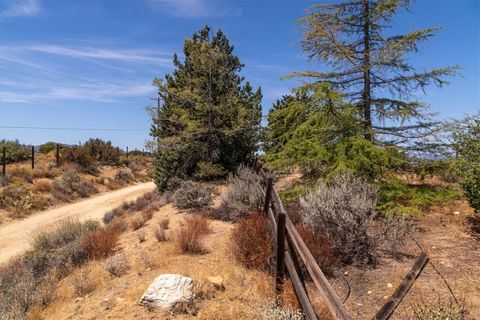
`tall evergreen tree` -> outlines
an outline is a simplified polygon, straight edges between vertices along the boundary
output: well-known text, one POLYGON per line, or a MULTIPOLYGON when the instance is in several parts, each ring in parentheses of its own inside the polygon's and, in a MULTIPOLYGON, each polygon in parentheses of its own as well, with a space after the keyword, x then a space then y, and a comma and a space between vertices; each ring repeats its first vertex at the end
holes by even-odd
POLYGON ((431 38, 439 28, 430 28, 415 30, 406 34, 392 34, 386 31, 392 27, 392 19, 399 9, 408 7, 410 0, 349 0, 337 3, 317 5, 309 9, 308 15, 299 21, 305 30, 302 46, 310 60, 317 60, 325 63, 332 68, 327 72, 308 71, 295 73, 291 75, 310 78, 317 82, 327 82, 336 90, 342 92, 346 101, 356 107, 359 122, 363 127, 363 136, 376 144, 402 146, 413 151, 423 146, 411 140, 428 134, 432 125, 431 115, 426 112, 427 106, 415 98, 418 89, 422 89, 431 84, 441 86, 447 83, 445 77, 456 73, 457 67, 445 67, 431 70, 419 71, 405 59, 407 54, 418 51, 421 43, 431 38))
POLYGON ((238 57, 233 54, 233 47, 221 30, 212 35, 210 26, 206 26, 184 42, 184 60, 180 61, 175 53, 173 60, 175 69, 172 75, 166 75, 164 80, 155 79, 153 83, 157 88, 164 105, 154 114, 151 135, 158 140, 159 148, 156 167, 156 184, 161 189, 165 187, 168 180, 172 175, 192 176, 202 168, 220 173, 232 170, 247 158, 252 152, 256 151, 258 142, 261 116, 261 100, 262 96, 260 88, 256 90, 238 74, 243 66, 238 57))

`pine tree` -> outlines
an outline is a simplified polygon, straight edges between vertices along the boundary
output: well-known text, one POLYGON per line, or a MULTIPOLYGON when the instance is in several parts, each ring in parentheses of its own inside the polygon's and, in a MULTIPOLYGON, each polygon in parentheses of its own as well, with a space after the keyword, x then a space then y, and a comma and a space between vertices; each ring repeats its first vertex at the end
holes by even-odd
MULTIPOLYGON (((220 29, 212 37, 210 27, 207 26, 193 35, 192 39, 187 39, 184 44, 184 60, 180 61, 176 53, 173 58, 175 69, 172 75, 166 75, 164 80, 154 79, 154 85, 158 87, 159 96, 163 101, 163 105, 154 116, 151 135, 158 140, 159 148, 156 169, 156 181, 159 188, 164 188, 168 179, 173 175, 192 176, 201 168, 207 168, 220 174, 233 170, 257 149, 261 115, 261 101, 262 95, 260 89, 255 90, 239 74, 243 66, 238 57, 233 54, 233 47, 220 29)), ((206 173, 198 173, 203 177, 206 173)))
POLYGON ((411 140, 428 135, 433 124, 430 114, 426 110, 428 106, 414 98, 418 89, 424 90, 430 83, 441 87, 447 83, 444 77, 456 74, 458 67, 445 67, 431 70, 419 71, 406 60, 406 55, 412 52, 417 52, 421 43, 431 38, 439 28, 429 28, 417 30, 401 35, 387 35, 386 31, 392 27, 393 17, 400 8, 408 8, 409 0, 350 0, 333 4, 320 4, 309 9, 308 15, 299 21, 305 30, 302 46, 309 59, 326 63, 332 69, 327 72, 310 71, 306 72, 297 72, 291 75, 309 78, 317 82, 325 82, 331 84, 333 89, 341 91, 346 101, 356 107, 358 120, 363 127, 363 136, 378 145, 393 145, 402 146, 406 149, 417 150, 423 146, 411 140))

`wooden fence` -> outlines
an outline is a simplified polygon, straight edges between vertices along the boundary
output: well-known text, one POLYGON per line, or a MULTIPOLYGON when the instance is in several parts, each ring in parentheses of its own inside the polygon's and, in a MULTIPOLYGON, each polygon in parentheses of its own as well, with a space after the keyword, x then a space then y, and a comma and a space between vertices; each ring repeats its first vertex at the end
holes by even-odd
MULTIPOLYGON (((262 168, 261 162, 255 159, 253 164, 254 168, 263 179, 263 192, 265 199, 263 212, 268 218, 274 235, 275 247, 275 285, 277 294, 282 292, 285 279, 285 271, 289 276, 299 303, 307 320, 315 320, 319 319, 311 303, 301 271, 300 262, 304 265, 314 285, 333 318, 339 320, 353 319, 330 284, 284 209, 281 199, 273 183, 273 177, 262 168)), ((428 260, 426 253, 422 252, 415 262, 412 268, 384 306, 378 311, 373 320, 385 320, 389 318, 408 291, 415 280, 421 272, 428 260)))

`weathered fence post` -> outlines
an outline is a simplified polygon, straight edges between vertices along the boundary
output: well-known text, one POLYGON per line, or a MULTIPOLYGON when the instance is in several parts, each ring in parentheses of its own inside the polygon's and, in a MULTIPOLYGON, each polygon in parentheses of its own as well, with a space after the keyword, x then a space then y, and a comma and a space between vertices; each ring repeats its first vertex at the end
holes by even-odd
POLYGON ((277 235, 276 240, 277 238, 276 249, 276 289, 277 293, 283 292, 283 287, 285 271, 285 249, 286 217, 286 213, 283 211, 278 212, 277 225, 277 235))
POLYGON ((4 145, 2 153, 2 172, 3 176, 6 176, 6 148, 4 145))
POLYGON ((271 199, 272 195, 273 179, 272 177, 268 177, 267 181, 266 190, 265 201, 264 206, 264 210, 263 210, 265 215, 268 215, 269 208, 270 208, 271 199))
POLYGON ((57 142, 56 147, 56 162, 57 166, 59 165, 60 161, 60 154, 59 149, 59 145, 57 142))
POLYGON ((34 147, 32 144, 31 149, 31 164, 32 170, 34 169, 35 165, 35 158, 34 151, 35 153, 34 147))

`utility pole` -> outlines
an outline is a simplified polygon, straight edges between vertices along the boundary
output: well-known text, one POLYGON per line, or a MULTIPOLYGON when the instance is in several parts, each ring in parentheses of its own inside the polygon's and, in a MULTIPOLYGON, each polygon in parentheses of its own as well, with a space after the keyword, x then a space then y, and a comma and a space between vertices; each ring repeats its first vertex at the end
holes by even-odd
MULTIPOLYGON (((150 98, 150 100, 156 100, 157 102, 157 109, 156 107, 157 113, 157 130, 159 133, 160 129, 160 102, 161 98, 160 95, 156 98, 150 98)), ((158 136, 157 139, 157 151, 159 148, 160 143, 159 142, 160 138, 158 136)))

